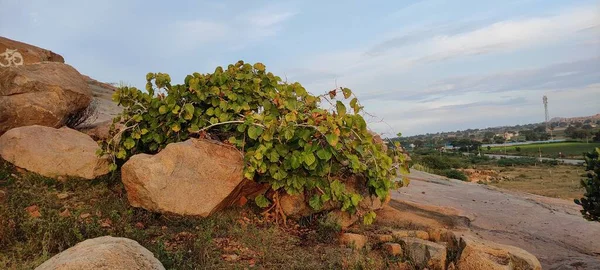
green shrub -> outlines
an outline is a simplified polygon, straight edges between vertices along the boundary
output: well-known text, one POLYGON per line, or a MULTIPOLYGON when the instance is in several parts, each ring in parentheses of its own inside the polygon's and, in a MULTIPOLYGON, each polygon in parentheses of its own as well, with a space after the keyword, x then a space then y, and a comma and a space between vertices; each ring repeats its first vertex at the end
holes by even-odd
POLYGON ((465 181, 467 181, 469 180, 467 176, 462 172, 454 169, 443 170, 442 173, 443 175, 449 178, 465 181))
MULTIPOLYGON (((251 65, 241 61, 224 69, 218 66, 213 74, 195 73, 186 77, 183 84, 172 85, 168 74, 158 73, 148 73, 147 78, 146 93, 131 87, 120 87, 112 97, 125 109, 113 122, 121 122, 126 127, 117 134, 113 128, 112 139, 102 142, 102 154, 109 154, 114 160, 113 169, 133 155, 139 153, 157 153, 168 144, 200 136, 210 131, 211 137, 225 140, 243 150, 245 163, 244 176, 257 182, 268 183, 276 193, 283 191, 291 194, 305 192, 311 197, 310 206, 318 210, 328 201, 339 202, 342 210, 354 212, 362 195, 346 191, 344 182, 348 175, 361 175, 367 180, 363 183, 371 194, 384 198, 392 188, 403 185, 395 181, 398 169, 407 170, 403 155, 399 155, 399 144, 392 149, 393 158, 385 152, 382 144, 375 143, 363 117, 359 114, 363 108, 348 88, 339 88, 319 96, 310 95, 299 83, 287 83, 266 70, 262 63, 251 65), (332 106, 329 110, 321 107, 321 100, 332 106)), ((272 202, 262 194, 255 199, 258 206, 265 207, 272 202)))
POLYGON ((587 179, 582 179, 581 184, 585 189, 584 197, 580 199, 576 199, 575 203, 582 206, 581 212, 584 218, 591 221, 600 221, 600 148, 596 148, 595 151, 586 154, 585 158, 587 175, 587 179))
POLYGON ((533 158, 502 158, 497 161, 497 165, 500 166, 528 166, 535 165, 538 163, 537 159, 533 158))

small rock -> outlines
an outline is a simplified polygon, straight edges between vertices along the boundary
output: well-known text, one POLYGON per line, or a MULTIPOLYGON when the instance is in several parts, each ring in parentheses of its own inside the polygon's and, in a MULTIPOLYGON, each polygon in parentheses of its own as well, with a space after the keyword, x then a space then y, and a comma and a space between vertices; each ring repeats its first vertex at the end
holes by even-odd
POLYGON ((462 236, 460 240, 460 257, 456 265, 458 269, 463 269, 467 270, 476 269, 506 269, 541 270, 541 265, 536 257, 524 250, 513 246, 503 245, 487 241, 470 236, 462 236))
POLYGON ((32 205, 30 206, 25 208, 25 210, 29 213, 30 217, 34 218, 38 218, 41 217, 41 213, 39 211, 39 207, 36 205, 32 205))
POLYGON ((234 262, 239 260, 239 255, 233 254, 222 254, 221 257, 224 260, 230 262, 234 262))
POLYGON ((69 197, 69 194, 67 193, 59 193, 58 195, 57 193, 57 198, 63 200, 61 199, 65 199, 69 197))
POLYGON ((393 236, 388 234, 379 234, 375 236, 375 238, 378 243, 382 243, 391 242, 393 241, 393 236))
POLYGON ((142 230, 146 227, 145 226, 142 222, 137 222, 135 225, 136 228, 142 230))
POLYGON ((401 255, 403 252, 401 245, 396 243, 384 243, 382 247, 383 249, 388 255, 395 256, 401 255))
POLYGON ((358 250, 362 249, 366 244, 367 242, 367 237, 363 235, 359 234, 349 233, 342 233, 339 238, 340 243, 346 246, 351 247, 358 250))
POLYGON ((112 221, 109 219, 108 218, 101 220, 100 225, 103 228, 110 228, 112 225, 112 221))
POLYGON ((411 270, 415 269, 415 268, 411 266, 408 262, 397 262, 396 264, 392 265, 390 269, 395 270, 411 270))
POLYGON ((71 211, 70 213, 69 209, 66 209, 60 213, 59 216, 64 217, 70 217, 71 215, 71 211))

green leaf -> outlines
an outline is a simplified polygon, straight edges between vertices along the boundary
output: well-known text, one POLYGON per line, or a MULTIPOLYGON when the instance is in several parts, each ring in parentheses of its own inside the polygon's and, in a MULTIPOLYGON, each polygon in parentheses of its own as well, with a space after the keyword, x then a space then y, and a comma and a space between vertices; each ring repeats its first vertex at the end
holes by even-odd
POLYGON ((181 127, 179 123, 176 123, 172 125, 171 128, 174 132, 179 132, 181 129, 181 127))
POLYGON ((316 195, 313 195, 309 201, 309 205, 315 210, 321 210, 322 206, 323 208, 323 203, 320 196, 315 194, 316 195))
POLYGON ((159 107, 159 113, 162 115, 168 112, 168 107, 165 105, 163 105, 159 107))
POLYGON ((143 118, 141 115, 137 114, 133 116, 132 119, 136 122, 140 122, 144 119, 143 118))
POLYGON ((374 221, 376 217, 376 213, 373 211, 371 211, 369 212, 363 216, 363 223, 366 225, 371 225, 374 221))
POLYGON ((304 154, 304 163, 309 166, 313 164, 316 160, 314 154, 309 152, 304 154))
POLYGON ((178 114, 181 108, 179 105, 174 105, 176 106, 172 109, 172 113, 174 114, 178 114))
POLYGON ((117 164, 113 163, 112 162, 109 166, 109 171, 113 171, 117 170, 118 166, 117 168, 117 164))
POLYGON ((330 145, 335 147, 337 145, 339 138, 339 136, 335 134, 331 133, 325 136, 327 141, 330 145))
POLYGON ((270 205, 270 201, 262 194, 255 197, 255 202, 257 205, 258 206, 262 208, 265 208, 270 205))
POLYGON ((256 140, 263 132, 263 130, 261 127, 252 125, 248 129, 248 136, 252 139, 256 140))
POLYGON ((343 116, 346 114, 346 108, 344 104, 340 101, 337 101, 336 104, 336 110, 338 114, 338 115, 343 116))
POLYGON ((351 90, 347 88, 343 88, 342 91, 345 99, 349 98, 351 96, 352 92, 351 90))
POLYGON ((329 151, 323 148, 322 148, 317 151, 317 156, 321 159, 327 161, 332 157, 332 153, 329 151))
POLYGON ((134 138, 128 138, 124 141, 123 146, 127 149, 131 149, 136 146, 134 145, 136 144, 134 140, 132 139, 134 138))
POLYGON ((266 67, 265 66, 264 64, 260 63, 255 63, 253 67, 255 67, 253 68, 259 71, 264 71, 266 67))
POLYGON ((183 108, 185 112, 184 119, 189 120, 190 120, 194 117, 193 116, 195 109, 193 105, 189 103, 186 103, 183 108))

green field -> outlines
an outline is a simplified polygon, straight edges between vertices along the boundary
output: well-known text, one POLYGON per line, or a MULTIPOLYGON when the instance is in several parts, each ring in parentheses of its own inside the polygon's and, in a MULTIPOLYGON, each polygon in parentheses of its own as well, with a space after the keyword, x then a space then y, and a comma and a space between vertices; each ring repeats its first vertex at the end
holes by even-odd
POLYGON ((600 143, 596 142, 592 143, 578 142, 559 142, 555 143, 538 143, 525 145, 509 146, 501 146, 493 147, 489 150, 486 148, 481 148, 484 153, 497 154, 520 155, 527 156, 538 157, 541 151, 542 157, 559 158, 559 153, 562 153, 564 158, 583 158, 582 153, 592 151, 595 147, 600 147, 600 143), (518 146, 521 151, 516 151, 518 146))

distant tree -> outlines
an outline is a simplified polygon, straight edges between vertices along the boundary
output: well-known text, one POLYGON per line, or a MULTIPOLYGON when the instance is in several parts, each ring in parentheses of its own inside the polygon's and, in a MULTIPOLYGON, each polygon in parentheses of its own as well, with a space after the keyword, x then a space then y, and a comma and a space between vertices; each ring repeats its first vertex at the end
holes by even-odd
POLYGON ((494 136, 493 139, 494 143, 498 144, 502 144, 506 142, 504 141, 506 141, 504 137, 500 136, 494 136))
POLYGON ((559 125, 559 127, 567 127, 568 125, 568 123, 566 122, 561 122, 557 125, 559 125))
POLYGON ((539 135, 539 139, 542 140, 549 140, 550 138, 550 134, 546 132, 541 133, 539 135))
POLYGON ((482 143, 487 144, 493 143, 492 142, 490 138, 485 138, 482 140, 482 143))
POLYGON ((524 136, 526 137, 524 138, 528 141, 537 141, 539 140, 539 136, 538 133, 537 133, 532 130, 525 130, 520 133, 524 136))
POLYGON ((518 147, 515 147, 516 152, 521 152, 521 147, 517 146, 518 147))
POLYGON ((535 132, 538 133, 546 132, 546 127, 545 125, 541 125, 536 127, 532 130, 535 132))
POLYGON ((595 151, 586 154, 585 158, 587 175, 587 179, 582 179, 581 184, 585 191, 583 198, 575 200, 575 203, 583 207, 582 208, 581 212, 584 218, 591 221, 596 221, 600 222, 600 148, 596 148, 595 151))
POLYGON ((584 125, 580 122, 576 122, 572 125, 576 128, 580 128, 584 125))
POLYGON ((487 131, 489 132, 485 132, 484 134, 484 138, 486 138, 490 139, 494 137, 495 135, 495 133, 493 132, 487 131))
POLYGON ((586 124, 581 127, 583 129, 590 130, 594 128, 590 125, 590 124, 586 124))
POLYGON ((600 142, 600 131, 597 131, 594 136, 593 139, 594 142, 600 142))
POLYGON ((490 151, 491 150, 491 146, 487 146, 487 150, 490 151))
POLYGON ((557 122, 552 122, 550 125, 551 128, 553 129, 559 126, 559 123, 557 122))
POLYGON ((573 126, 569 125, 565 130, 564 132, 567 137, 573 137, 573 133, 578 129, 573 126))
POLYGON ((423 147, 424 143, 424 141, 419 139, 415 140, 413 143, 415 146, 415 148, 419 148, 423 147))
POLYGON ((587 119, 582 123, 587 124, 592 123, 592 120, 591 119, 587 119))

